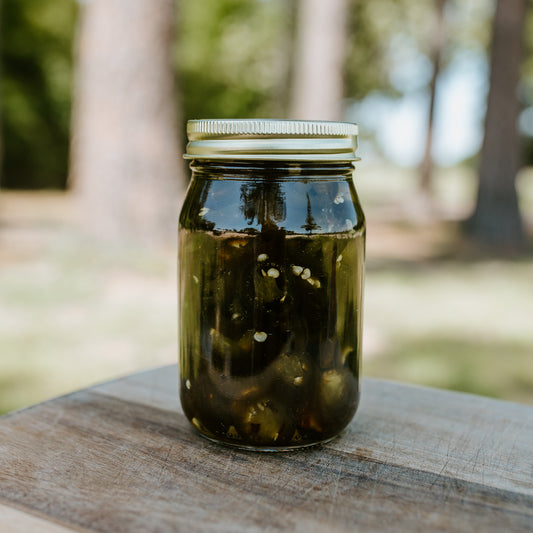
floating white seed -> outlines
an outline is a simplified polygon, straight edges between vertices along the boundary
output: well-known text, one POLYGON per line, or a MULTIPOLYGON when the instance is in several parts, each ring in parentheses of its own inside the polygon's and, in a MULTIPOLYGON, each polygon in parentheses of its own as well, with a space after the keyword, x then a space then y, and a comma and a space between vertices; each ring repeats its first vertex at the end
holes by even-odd
POLYGON ((189 390, 191 389, 191 384, 190 380, 187 379, 185 383, 186 388, 189 390))
POLYGON ((240 313, 233 313, 232 318, 232 320, 235 320, 241 316, 240 313))
POLYGON ((209 212, 210 209, 206 207, 202 207, 199 212, 199 216, 201 216, 201 217, 205 215, 209 212))
POLYGON ((195 283, 198 284, 199 282, 199 278, 195 275, 192 276, 195 283))
POLYGON ((264 342, 267 338, 267 333, 262 331, 260 331, 254 333, 254 339, 258 342, 264 342))
POLYGON ((262 276, 265 277, 266 277, 267 274, 266 273, 262 268, 261 270, 262 276))
POLYGON ((339 263, 341 262, 343 257, 341 253, 337 258, 336 262, 339 263))
POLYGON ((292 268, 292 272, 297 276, 299 276, 302 272, 304 270, 302 266, 293 265, 292 268))
POLYGON ((287 295, 286 292, 280 300, 280 301, 282 304, 285 300, 287 295))
POLYGON ((344 203, 344 199, 342 195, 340 194, 335 197, 334 202, 336 204, 340 204, 344 203))
POLYGON ((303 377, 301 376, 297 376, 299 377, 294 378, 293 383, 298 386, 298 385, 302 384, 303 380, 303 377))
POLYGON ((301 278, 305 280, 311 277, 311 272, 309 268, 305 268, 303 271, 302 275, 301 273, 301 278))
POLYGON ((275 268, 270 268, 267 273, 268 276, 274 278, 278 278, 280 274, 278 270, 275 268))
POLYGON ((262 253, 257 257, 257 261, 262 262, 267 260, 268 259, 268 255, 264 253, 262 253))

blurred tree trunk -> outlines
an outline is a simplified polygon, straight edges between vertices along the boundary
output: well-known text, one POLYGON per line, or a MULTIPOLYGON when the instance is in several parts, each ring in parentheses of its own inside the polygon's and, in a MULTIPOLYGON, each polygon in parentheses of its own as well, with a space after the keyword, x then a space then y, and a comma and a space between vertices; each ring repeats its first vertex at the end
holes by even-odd
POLYGON ((171 242, 175 237, 179 193, 185 183, 177 125, 177 116, 172 59, 172 48, 174 35, 175 5, 173 0, 89 0, 82 9, 78 40, 76 88, 74 98, 71 164, 69 180, 75 191, 82 220, 90 232, 102 238, 156 245, 171 242))
POLYGON ((520 141, 517 125, 520 108, 517 92, 523 53, 523 42, 527 5, 527 0, 498 0, 494 17, 491 56, 490 85, 485 123, 485 133, 481 153, 477 202, 473 215, 467 223, 466 230, 475 242, 483 246, 488 246, 494 250, 519 249, 525 245, 525 238, 515 185, 516 175, 520 167, 520 141))
POLYGON ((428 195, 431 193, 431 178, 433 167, 433 160, 432 153, 433 141, 434 121, 437 81, 440 73, 441 59, 445 41, 444 7, 447 0, 434 0, 434 21, 432 26, 430 59, 432 63, 432 77, 430 81, 430 95, 424 155, 420 168, 420 175, 419 188, 422 193, 428 195))
POLYGON ((344 94, 343 68, 345 57, 347 40, 348 0, 299 0, 298 11, 297 35, 295 49, 290 115, 297 119, 341 120, 342 116, 342 101, 344 94))
MULTIPOLYGON (((1 90, 0 93, 0 188, 2 184, 3 158, 3 131, 2 108, 3 104, 1 90)), ((2 46, 3 42, 2 35, 3 22, 2 5, 2 0, 0 0, 0 80, 2 79, 3 73, 3 53, 2 46)))
POLYGON ((287 88, 292 87, 292 81, 296 78, 294 73, 296 54, 296 38, 298 23, 298 8, 299 0, 285 0, 283 6, 285 13, 285 26, 282 38, 285 42, 285 49, 290 51, 283 56, 283 61, 280 66, 283 72, 283 80, 275 90, 273 113, 275 115, 277 109, 277 114, 281 117, 287 117, 291 115, 292 109, 292 93, 287 88))

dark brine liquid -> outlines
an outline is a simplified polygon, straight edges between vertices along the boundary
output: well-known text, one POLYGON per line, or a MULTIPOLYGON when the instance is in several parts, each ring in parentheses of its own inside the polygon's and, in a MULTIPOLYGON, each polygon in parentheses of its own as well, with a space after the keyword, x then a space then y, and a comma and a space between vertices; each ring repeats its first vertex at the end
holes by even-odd
POLYGON ((186 415, 200 432, 209 437, 235 445, 268 448, 290 448, 328 440, 345 427, 354 415, 359 400, 359 374, 364 237, 362 233, 348 232, 313 235, 293 235, 276 228, 253 235, 227 232, 219 234, 207 231, 180 230, 180 266, 181 332, 180 344, 181 400, 186 415))

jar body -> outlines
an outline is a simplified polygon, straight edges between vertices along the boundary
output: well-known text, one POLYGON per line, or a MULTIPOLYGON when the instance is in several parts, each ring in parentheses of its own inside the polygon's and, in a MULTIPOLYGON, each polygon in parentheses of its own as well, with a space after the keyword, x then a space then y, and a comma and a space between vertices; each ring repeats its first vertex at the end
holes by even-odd
POLYGON ((180 217, 179 239, 180 347, 180 395, 184 412, 196 429, 209 438, 236 446, 267 450, 288 449, 324 442, 338 434, 352 419, 359 401, 359 386, 365 235, 365 219, 353 184, 351 164, 309 164, 254 162, 192 162, 193 175, 180 217))

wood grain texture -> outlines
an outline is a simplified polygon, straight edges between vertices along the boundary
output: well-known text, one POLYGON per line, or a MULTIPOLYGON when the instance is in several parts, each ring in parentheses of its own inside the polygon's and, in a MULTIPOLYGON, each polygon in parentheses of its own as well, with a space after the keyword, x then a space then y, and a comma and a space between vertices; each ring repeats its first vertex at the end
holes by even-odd
POLYGON ((38 518, 78 531, 309 531, 533 531, 533 408, 467 395, 365 379, 360 411, 341 437, 326 445, 297 452, 273 454, 242 452, 210 443, 193 432, 178 406, 176 368, 165 367, 82 391, 0 418, 0 506, 17 509, 17 520, 23 524, 22 511, 27 510, 32 521, 38 518))

